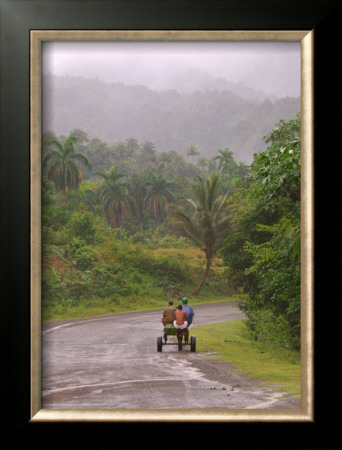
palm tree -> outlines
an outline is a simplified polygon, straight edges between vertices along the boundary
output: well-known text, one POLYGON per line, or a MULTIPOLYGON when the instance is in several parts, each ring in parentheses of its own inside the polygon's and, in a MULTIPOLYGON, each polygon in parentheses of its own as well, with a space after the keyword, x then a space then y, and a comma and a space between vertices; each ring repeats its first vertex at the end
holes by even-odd
POLYGON ((125 146, 129 156, 132 156, 139 148, 139 144, 136 138, 130 138, 126 140, 125 146))
POLYGON ((118 167, 113 167, 108 173, 104 172, 96 172, 105 180, 99 189, 99 198, 104 210, 107 220, 112 223, 114 228, 123 228, 124 221, 125 217, 129 216, 131 212, 130 203, 131 205, 131 200, 126 183, 121 179, 125 174, 119 171, 118 167))
POLYGON ((200 155, 200 153, 197 148, 196 146, 192 145, 191 145, 187 151, 186 154, 187 156, 191 156, 192 158, 192 162, 193 164, 193 160, 194 156, 199 155, 200 155))
POLYGON ((144 210, 145 204, 145 199, 147 191, 147 181, 145 176, 135 173, 131 175, 130 180, 128 187, 129 192, 132 199, 133 208, 139 221, 140 227, 140 231, 143 231, 144 210))
POLYGON ((228 147, 223 150, 219 150, 219 155, 214 158, 214 159, 219 161, 218 166, 218 170, 220 171, 224 170, 225 167, 228 167, 231 162, 234 161, 233 154, 233 153, 228 147))
POLYGON ((247 164, 246 164, 243 162, 239 162, 237 165, 235 173, 235 177, 236 176, 240 178, 242 178, 249 174, 250 168, 247 164))
POLYGON ((126 176, 126 173, 116 166, 113 166, 108 172, 102 171, 96 171, 95 174, 100 176, 105 180, 117 181, 118 180, 126 176))
POLYGON ((167 212, 168 206, 170 202, 174 201, 174 197, 172 191, 176 186, 174 183, 169 182, 161 175, 156 175, 151 172, 148 177, 147 182, 146 205, 146 211, 149 213, 153 205, 154 216, 158 224, 160 224, 164 217, 165 212, 167 212))
POLYGON ((114 154, 115 158, 119 159, 121 158, 125 158, 127 155, 126 146, 124 142, 120 141, 118 142, 117 142, 113 145, 112 150, 114 154))
POLYGON ((69 191, 77 189, 82 179, 82 173, 79 167, 79 163, 82 164, 91 170, 91 165, 87 158, 82 154, 75 151, 75 146, 78 142, 76 134, 71 133, 68 138, 59 140, 55 137, 52 137, 45 142, 44 145, 48 152, 43 161, 43 168, 47 167, 47 177, 55 183, 57 191, 63 191, 63 204, 66 200, 66 191, 68 188, 69 191))
POLYGON ((182 209, 175 211, 170 217, 171 222, 179 233, 193 242, 205 253, 206 261, 206 266, 204 274, 198 286, 192 293, 195 295, 199 293, 203 286, 212 264, 213 259, 217 251, 221 246, 224 239, 228 234, 230 230, 230 216, 225 204, 226 196, 221 194, 219 187, 219 176, 216 171, 212 171, 208 178, 196 177, 196 181, 192 187, 193 195, 193 199, 187 199, 187 205, 182 209), (189 209, 192 212, 188 214, 189 209))
POLYGON ((142 165, 145 167, 155 162, 156 157, 156 153, 155 146, 151 141, 147 141, 145 142, 144 142, 139 153, 138 152, 137 161, 140 166, 142 165))
POLYGON ((143 143, 142 150, 145 154, 149 154, 151 155, 155 154, 155 146, 153 142, 149 141, 146 141, 143 143))

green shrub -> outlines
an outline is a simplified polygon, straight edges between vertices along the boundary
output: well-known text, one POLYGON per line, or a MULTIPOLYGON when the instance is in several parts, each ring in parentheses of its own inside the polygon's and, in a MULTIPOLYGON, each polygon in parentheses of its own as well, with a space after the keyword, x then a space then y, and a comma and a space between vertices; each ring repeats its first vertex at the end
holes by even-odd
POLYGON ((168 255, 156 257, 151 250, 143 248, 139 244, 135 245, 124 243, 121 246, 114 242, 111 247, 114 256, 127 268, 136 269, 141 273, 150 275, 154 277, 164 278, 171 281, 183 281, 187 280, 189 270, 185 261, 182 255, 176 258, 168 255))
POLYGON ((53 229, 56 230, 62 227, 66 226, 70 218, 70 212, 66 207, 65 205, 59 204, 53 204, 48 210, 46 215, 51 223, 53 229))
POLYGON ((68 303, 71 306, 78 306, 83 298, 88 298, 92 295, 92 290, 91 286, 88 282, 81 279, 82 280, 74 280, 68 285, 69 289, 70 297, 68 303))
POLYGON ((94 253, 91 249, 87 247, 83 247, 76 250, 74 256, 75 265, 78 270, 82 270, 83 271, 92 268, 94 264, 95 260, 94 253))
POLYGON ((76 211, 78 212, 73 212, 70 220, 68 224, 68 227, 73 235, 82 239, 88 244, 94 243, 95 233, 95 218, 94 214, 88 211, 84 212, 80 212, 76 211))
POLYGON ((47 233, 44 235, 47 237, 47 241, 45 241, 46 244, 50 244, 58 246, 63 246, 67 245, 70 240, 70 235, 69 230, 65 227, 64 226, 54 230, 52 229, 47 233))
POLYGON ((259 310, 254 310, 253 313, 249 312, 249 317, 246 324, 256 340, 281 348, 298 349, 300 348, 300 338, 291 332, 291 327, 287 319, 282 315, 276 314, 270 309, 263 309, 259 310))
POLYGON ((43 306, 53 305, 60 304, 67 300, 69 296, 69 292, 65 284, 61 280, 59 276, 56 271, 52 269, 53 270, 44 271, 42 277, 42 302, 43 306))

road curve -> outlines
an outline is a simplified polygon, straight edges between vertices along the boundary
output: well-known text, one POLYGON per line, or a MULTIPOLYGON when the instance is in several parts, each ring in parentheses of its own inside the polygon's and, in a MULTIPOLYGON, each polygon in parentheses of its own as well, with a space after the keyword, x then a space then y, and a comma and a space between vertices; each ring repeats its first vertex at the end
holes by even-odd
MULTIPOLYGON (((235 372, 231 365, 207 359, 205 354, 190 351, 190 347, 186 345, 181 352, 175 345, 163 346, 162 352, 157 352, 157 337, 162 335, 162 325, 160 321, 162 310, 124 313, 102 317, 59 321, 43 324, 42 337, 42 408, 47 409, 161 409, 262 408, 300 408, 300 398, 288 396, 268 389, 257 382, 235 372)), ((189 330, 191 335, 195 335, 195 326, 242 318, 243 315, 236 306, 228 302, 194 306, 195 319, 189 330)))

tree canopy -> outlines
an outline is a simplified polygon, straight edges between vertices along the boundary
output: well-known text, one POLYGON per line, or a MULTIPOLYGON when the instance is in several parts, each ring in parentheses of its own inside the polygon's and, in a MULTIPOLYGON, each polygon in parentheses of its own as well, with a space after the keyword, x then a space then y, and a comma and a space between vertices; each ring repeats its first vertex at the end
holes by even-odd
POLYGON ((265 137, 265 141, 270 144, 266 151, 255 155, 250 174, 244 181, 244 188, 235 195, 236 211, 234 225, 235 230, 224 242, 222 253, 227 269, 227 277, 236 286, 242 287, 247 296, 240 306, 247 314, 249 327, 256 334, 254 338, 277 343, 283 346, 299 348, 300 344, 300 224, 300 184, 301 178, 300 149, 300 115, 296 119, 288 122, 280 121, 278 127, 265 137))

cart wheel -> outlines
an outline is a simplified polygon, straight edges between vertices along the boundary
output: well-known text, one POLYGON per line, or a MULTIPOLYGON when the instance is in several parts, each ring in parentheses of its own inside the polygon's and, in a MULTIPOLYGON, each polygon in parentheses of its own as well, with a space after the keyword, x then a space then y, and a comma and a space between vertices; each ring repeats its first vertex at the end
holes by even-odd
POLYGON ((195 352, 196 350, 196 338, 195 336, 191 336, 190 342, 191 348, 190 346, 191 352, 195 352))
POLYGON ((162 345, 163 345, 162 341, 162 337, 158 337, 157 340, 157 350, 158 352, 162 352, 162 345))

